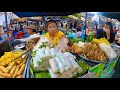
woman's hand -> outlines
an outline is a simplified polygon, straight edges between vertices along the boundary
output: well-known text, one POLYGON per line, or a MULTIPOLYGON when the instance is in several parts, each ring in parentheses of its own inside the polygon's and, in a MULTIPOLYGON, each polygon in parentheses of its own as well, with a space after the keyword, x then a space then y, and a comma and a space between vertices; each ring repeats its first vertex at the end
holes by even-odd
POLYGON ((62 52, 66 52, 64 51, 68 50, 68 46, 67 45, 69 41, 68 40, 68 39, 63 37, 62 39, 61 37, 61 39, 56 47, 56 49, 62 52))

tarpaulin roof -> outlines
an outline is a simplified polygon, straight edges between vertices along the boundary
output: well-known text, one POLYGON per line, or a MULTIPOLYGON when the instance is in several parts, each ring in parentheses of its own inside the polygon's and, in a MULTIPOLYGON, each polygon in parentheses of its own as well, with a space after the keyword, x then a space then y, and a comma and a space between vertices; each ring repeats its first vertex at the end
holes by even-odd
POLYGON ((120 12, 98 12, 100 13, 104 16, 111 18, 116 19, 119 21, 120 21, 120 12))
POLYGON ((27 17, 40 16, 64 16, 74 14, 79 12, 12 12, 15 14, 20 17, 27 17))
MULTIPOLYGON (((27 17, 40 16, 64 16, 71 15, 77 13, 81 13, 79 12, 14 12, 17 16, 22 17, 27 17)), ((111 18, 116 19, 120 21, 120 12, 97 12, 100 13, 104 16, 111 18)))

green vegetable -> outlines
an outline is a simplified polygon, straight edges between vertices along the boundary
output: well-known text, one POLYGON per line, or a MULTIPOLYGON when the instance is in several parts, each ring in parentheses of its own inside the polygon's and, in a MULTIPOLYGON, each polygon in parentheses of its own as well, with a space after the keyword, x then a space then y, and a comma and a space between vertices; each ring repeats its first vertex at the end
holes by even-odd
POLYGON ((91 42, 93 38, 93 35, 88 35, 90 36, 87 36, 86 40, 87 42, 91 42))
POLYGON ((80 41, 84 42, 83 41, 80 36, 79 38, 69 39, 69 41, 73 44, 74 43, 78 43, 80 41))
POLYGON ((60 70, 56 70, 58 71, 55 73, 60 74, 60 70))
POLYGON ((46 72, 40 72, 34 73, 34 77, 37 78, 51 78, 51 77, 48 71, 44 71, 46 72))
POLYGON ((30 67, 31 75, 32 73, 34 77, 37 78, 51 78, 49 72, 47 71, 38 71, 34 70, 33 64, 34 63, 30 62, 30 67))
POLYGON ((83 69, 83 73, 81 74, 83 74, 91 68, 92 67, 82 61, 78 61, 79 66, 83 69))
POLYGON ((78 64, 82 69, 84 71, 80 74, 76 74, 78 75, 73 76, 73 78, 76 78, 81 76, 87 73, 88 71, 88 70, 92 67, 82 61, 80 60, 79 59, 78 64))

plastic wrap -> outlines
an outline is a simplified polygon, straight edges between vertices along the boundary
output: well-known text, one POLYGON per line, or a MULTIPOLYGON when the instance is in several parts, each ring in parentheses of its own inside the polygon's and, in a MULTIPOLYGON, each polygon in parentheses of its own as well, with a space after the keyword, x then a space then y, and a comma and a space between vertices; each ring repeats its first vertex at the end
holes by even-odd
POLYGON ((63 56, 64 56, 63 53, 58 53, 57 56, 57 58, 58 56, 61 61, 62 65, 63 65, 65 70, 68 70, 69 68, 67 65, 67 63, 63 56))
POLYGON ((56 54, 57 53, 54 48, 51 48, 50 51, 51 56, 54 57, 56 54))
POLYGON ((69 61, 74 68, 75 69, 79 66, 76 61, 72 58, 68 58, 67 60, 69 61))
POLYGON ((58 57, 55 57, 55 59, 57 63, 57 65, 60 71, 60 73, 64 72, 64 68, 58 57))
POLYGON ((54 73, 53 73, 52 69, 48 68, 48 70, 52 78, 57 78, 57 75, 54 73))
POLYGON ((113 58, 117 57, 117 55, 115 51, 113 50, 111 46, 104 43, 101 43, 100 46, 101 48, 106 54, 110 59, 115 59, 113 58))
POLYGON ((40 59, 44 58, 45 56, 45 48, 40 49, 38 50, 40 59))
POLYGON ((55 73, 59 72, 59 70, 55 59, 53 58, 49 60, 49 63, 52 71, 55 73))
POLYGON ((62 38, 59 42, 57 46, 55 47, 58 51, 65 52, 67 49, 68 51, 68 45, 67 47, 68 41, 66 38, 62 38))
POLYGON ((46 47, 45 52, 45 57, 51 57, 50 48, 48 47, 46 47))
POLYGON ((72 54, 68 52, 65 52, 64 55, 67 55, 65 56, 70 57, 76 59, 76 57, 72 54))

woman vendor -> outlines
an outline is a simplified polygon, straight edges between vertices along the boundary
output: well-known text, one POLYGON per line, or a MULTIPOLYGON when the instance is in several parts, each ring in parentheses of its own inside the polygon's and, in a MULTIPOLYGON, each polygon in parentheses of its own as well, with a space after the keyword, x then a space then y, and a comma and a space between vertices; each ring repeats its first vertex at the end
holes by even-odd
POLYGON ((48 32, 45 34, 43 35, 46 37, 52 42, 53 46, 54 46, 58 47, 56 48, 63 52, 67 49, 67 45, 69 41, 66 37, 63 32, 58 30, 57 23, 53 20, 49 20, 46 25, 46 28, 48 32))
POLYGON ((25 42, 25 43, 30 41, 30 40, 34 39, 35 43, 36 42, 39 40, 40 36, 39 34, 36 34, 36 29, 38 29, 34 26, 36 25, 31 24, 30 25, 26 27, 28 35, 29 33, 30 35, 30 36, 26 38, 19 39, 15 39, 12 44, 13 44, 13 46, 17 45, 23 42, 25 42))
POLYGON ((31 24, 30 25, 26 27, 28 35, 29 33, 30 35, 30 36, 26 38, 21 39, 17 39, 14 41, 18 40, 24 42, 28 41, 34 38, 40 38, 40 35, 38 34, 36 34, 36 29, 38 29, 34 26, 36 25, 31 24))

